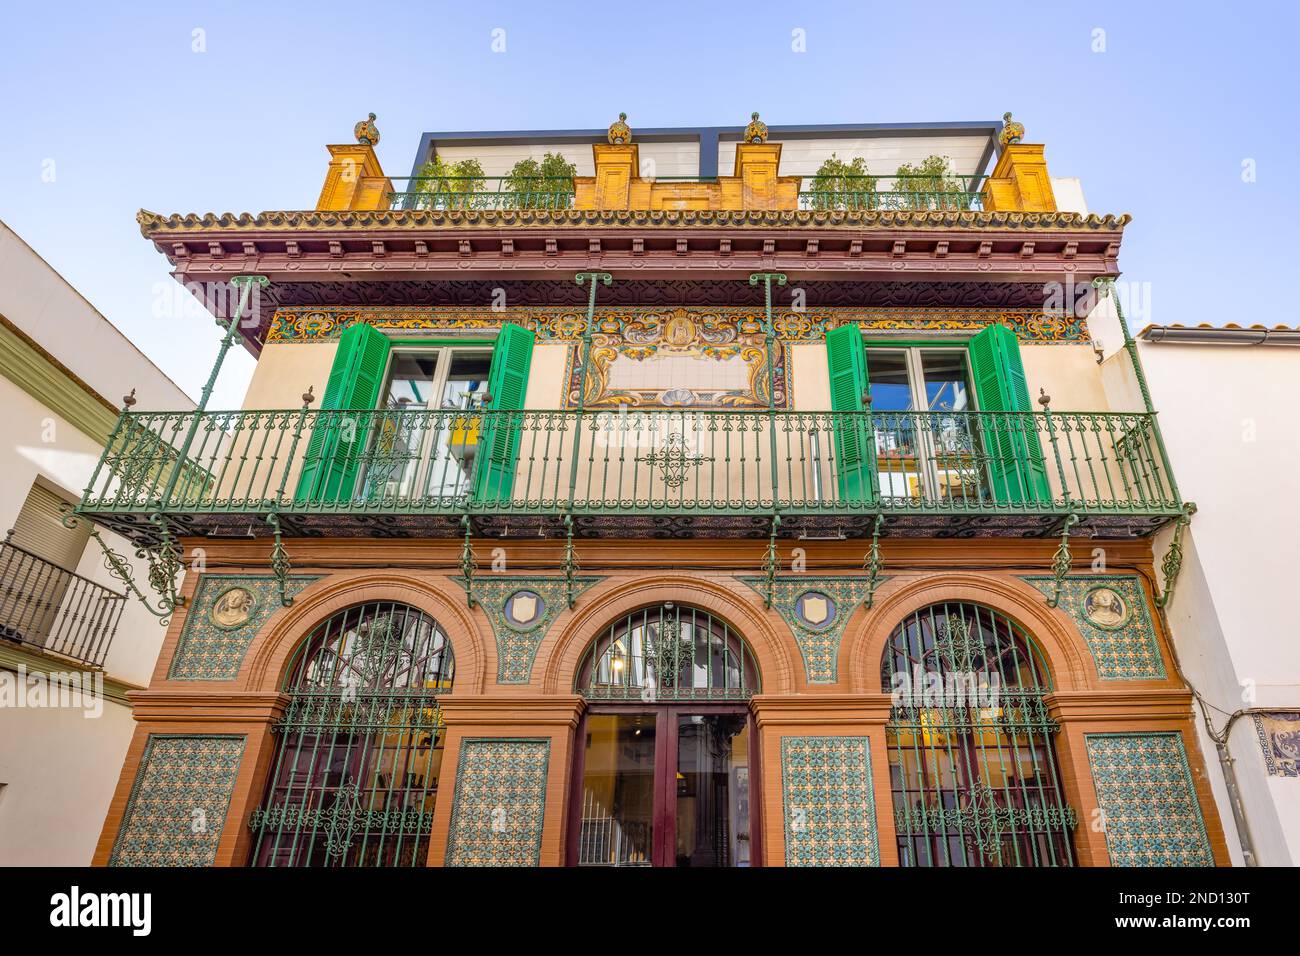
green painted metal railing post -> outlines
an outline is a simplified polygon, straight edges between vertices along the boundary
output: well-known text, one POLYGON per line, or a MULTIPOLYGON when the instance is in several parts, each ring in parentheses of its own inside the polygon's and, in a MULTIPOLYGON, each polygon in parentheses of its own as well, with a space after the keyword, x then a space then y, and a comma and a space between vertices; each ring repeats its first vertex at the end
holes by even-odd
POLYGON ((600 272, 576 273, 574 280, 577 285, 581 286, 590 280, 589 297, 581 349, 581 371, 578 402, 575 419, 575 433, 570 472, 570 488, 569 513, 572 513, 575 501, 581 438, 586 396, 592 338, 594 331, 594 317, 598 284, 612 285, 612 274, 600 272))
POLYGON ((177 464, 159 502, 160 511, 165 509, 185 468, 187 458, 226 356, 238 337, 238 328, 253 291, 254 287, 265 287, 270 284, 267 276, 257 275, 234 276, 230 281, 232 286, 240 290, 238 304, 227 328, 209 377, 201 393, 200 400, 193 414, 193 420, 177 456, 177 464))
POLYGON ((787 283, 787 275, 780 273, 756 273, 749 276, 749 284, 756 287, 760 280, 764 282, 765 300, 764 324, 765 342, 769 440, 770 448, 773 515, 778 513, 778 473, 774 383, 774 358, 775 336, 772 312, 772 283, 774 279, 779 287, 787 283))

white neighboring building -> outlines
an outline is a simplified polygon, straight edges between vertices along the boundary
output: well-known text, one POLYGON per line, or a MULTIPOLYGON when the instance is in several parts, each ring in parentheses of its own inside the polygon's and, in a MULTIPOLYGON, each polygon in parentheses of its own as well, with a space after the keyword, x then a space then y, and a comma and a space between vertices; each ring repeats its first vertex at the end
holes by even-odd
MULTIPOLYGON (((134 388, 140 401, 169 410, 191 410, 195 404, 67 282, 0 221, 0 432, 0 540, 10 528, 15 532, 0 548, 0 865, 88 865, 134 728, 126 691, 148 685, 165 630, 153 616, 108 573, 100 549, 84 527, 71 532, 59 522, 58 505, 78 501, 102 453, 123 396, 134 388), (40 700, 33 686, 46 684, 46 674, 89 671, 103 675, 103 693, 87 708, 24 706, 40 700), (25 695, 15 701, 22 673, 29 675, 25 695)), ((104 540, 120 554, 131 558, 135 550, 117 535, 103 531, 104 540)), ((141 567, 135 579, 147 590, 141 567)))
MULTIPOLYGON (((1300 490, 1300 328, 1147 326, 1136 334, 1136 344, 1183 500, 1199 507, 1183 535, 1183 561, 1167 616, 1184 676, 1199 695, 1201 741, 1234 866, 1243 864, 1248 850, 1258 865, 1300 866, 1300 644, 1295 637, 1295 606, 1300 566, 1300 516, 1295 503, 1300 490)), ((1112 405, 1142 403, 1112 308, 1105 299, 1090 318, 1090 328, 1105 357, 1105 374, 1112 405)), ((1166 554, 1174 533, 1168 528, 1154 540, 1157 560, 1166 554)))

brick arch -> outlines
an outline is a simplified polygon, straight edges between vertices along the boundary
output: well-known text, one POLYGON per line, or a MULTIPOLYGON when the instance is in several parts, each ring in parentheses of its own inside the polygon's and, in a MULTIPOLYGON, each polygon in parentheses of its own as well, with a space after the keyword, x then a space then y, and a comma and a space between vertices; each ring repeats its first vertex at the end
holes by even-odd
POLYGON ((293 652, 314 628, 337 612, 356 605, 374 601, 391 601, 406 604, 426 613, 440 625, 451 643, 456 669, 452 694, 481 694, 485 675, 494 662, 487 660, 488 648, 466 608, 464 590, 453 590, 444 580, 385 570, 332 575, 314 583, 298 594, 290 607, 274 615, 253 640, 237 680, 242 691, 279 692, 293 652))
POLYGON ((607 581, 584 593, 576 610, 557 620, 538 652, 541 692, 548 694, 572 694, 581 659, 593 640, 616 619, 643 607, 667 601, 708 611, 727 623, 735 633, 744 639, 755 656, 762 694, 789 693, 795 690, 797 650, 787 631, 775 627, 756 593, 732 579, 686 574, 664 574, 625 580, 607 581))
POLYGON ((1085 641, 1062 611, 1047 607, 1043 594, 1024 582, 998 577, 947 571, 902 583, 895 591, 881 593, 863 624, 846 634, 840 653, 841 674, 846 674, 853 693, 886 694, 889 688, 882 688, 880 674, 881 662, 890 634, 908 615, 930 605, 947 601, 979 604, 999 612, 1018 624, 1043 653, 1054 691, 1073 691, 1095 688, 1098 680, 1095 665, 1085 641))

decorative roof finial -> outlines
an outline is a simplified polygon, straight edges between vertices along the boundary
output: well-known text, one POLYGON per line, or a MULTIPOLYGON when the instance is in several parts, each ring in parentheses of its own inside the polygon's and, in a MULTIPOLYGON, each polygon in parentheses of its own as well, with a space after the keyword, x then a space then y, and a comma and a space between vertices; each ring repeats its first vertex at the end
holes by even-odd
POLYGON ((1001 143, 1004 147, 1008 145, 1020 143, 1024 135, 1024 126, 1020 123, 1012 120, 1012 112, 1005 112, 1003 118, 1004 124, 999 138, 1001 143))
POLYGON ((768 135, 768 130, 767 125, 760 121, 758 112, 751 113, 751 121, 746 128, 743 136, 745 143, 762 143, 767 141, 768 135))
POLYGON ((626 122, 627 117, 626 113, 621 112, 617 121, 610 125, 608 129, 608 140, 610 144, 619 145, 629 144, 632 140, 632 130, 626 122))
POLYGON ((363 145, 376 146, 380 140, 380 134, 375 124, 376 113, 370 112, 367 120, 359 121, 354 128, 354 135, 358 142, 363 145))

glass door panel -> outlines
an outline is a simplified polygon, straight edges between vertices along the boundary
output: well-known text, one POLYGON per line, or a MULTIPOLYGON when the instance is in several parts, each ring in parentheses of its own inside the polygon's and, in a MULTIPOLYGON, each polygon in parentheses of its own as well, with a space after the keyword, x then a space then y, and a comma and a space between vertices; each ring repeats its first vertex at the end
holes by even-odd
POLYGON ((406 414, 425 408, 435 391, 437 360, 436 353, 398 352, 392 356, 380 405, 371 425, 370 450, 365 463, 364 498, 369 501, 406 497, 410 494, 419 464, 423 437, 418 415, 406 414))
POLYGON ((748 724, 746 717, 740 714, 719 715, 680 715, 676 717, 677 749, 675 791, 676 814, 675 859, 677 866, 714 867, 742 867, 751 865, 748 724))
POLYGON ((476 413, 483 407, 491 366, 492 352, 457 350, 452 351, 439 403, 430 406, 448 413, 437 418, 438 425, 429 454, 430 462, 427 494, 436 497, 446 497, 466 494, 479 444, 481 420, 476 413), (456 410, 470 413, 462 417, 455 415, 456 410))
POLYGON ((921 494, 915 417, 912 413, 915 407, 907 349, 867 349, 867 369, 872 411, 874 416, 879 492, 882 497, 903 498, 919 498, 921 494))
POLYGON ((927 456, 930 463, 928 478, 938 499, 979 497, 979 472, 977 451, 970 416, 964 413, 972 410, 972 393, 965 350, 919 350, 918 359, 920 369, 919 384, 923 391, 927 410, 935 414, 929 420, 927 456))
POLYGON ((653 863, 655 794, 656 718, 655 714, 591 714, 587 716, 577 865, 648 866, 653 863))

